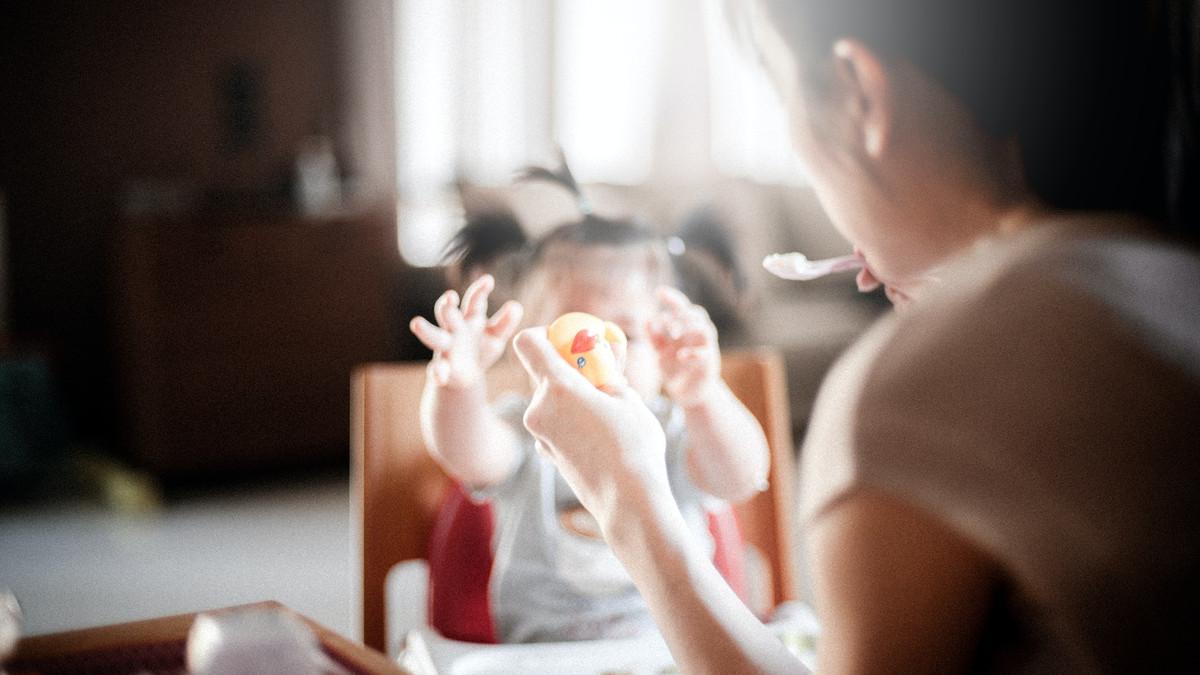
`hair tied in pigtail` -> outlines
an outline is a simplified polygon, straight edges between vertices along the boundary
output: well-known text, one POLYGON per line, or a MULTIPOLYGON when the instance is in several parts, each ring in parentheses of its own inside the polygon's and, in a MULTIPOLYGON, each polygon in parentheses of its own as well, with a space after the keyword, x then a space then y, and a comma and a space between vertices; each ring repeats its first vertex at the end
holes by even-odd
POLYGON ((554 171, 543 167, 531 166, 519 171, 516 177, 516 182, 527 181, 543 181, 552 183, 564 188, 575 198, 578 210, 584 218, 593 215, 593 208, 590 201, 582 191, 571 171, 565 157, 565 154, 560 147, 558 151, 559 159, 559 168, 554 171))
POLYGON ((488 210, 467 214, 466 221, 445 246, 442 258, 443 264, 456 263, 466 270, 475 267, 489 268, 506 255, 519 252, 529 245, 529 240, 522 226, 514 214, 506 208, 494 208, 488 210))

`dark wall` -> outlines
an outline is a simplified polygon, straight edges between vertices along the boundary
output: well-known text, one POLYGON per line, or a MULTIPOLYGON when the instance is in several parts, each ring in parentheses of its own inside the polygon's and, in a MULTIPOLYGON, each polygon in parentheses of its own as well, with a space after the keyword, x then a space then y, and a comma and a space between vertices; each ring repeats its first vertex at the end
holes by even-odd
POLYGON ((301 138, 310 133, 336 133, 339 111, 337 3, 332 0, 185 0, 162 2, 119 1, 88 3, 51 0, 34 3, 7 3, 0 21, 0 188, 7 196, 11 287, 11 327, 17 344, 45 351, 51 358, 74 424, 82 437, 112 437, 114 413, 107 284, 112 237, 126 196, 134 185, 173 186, 195 204, 243 208, 271 208, 285 196, 291 162, 301 138))

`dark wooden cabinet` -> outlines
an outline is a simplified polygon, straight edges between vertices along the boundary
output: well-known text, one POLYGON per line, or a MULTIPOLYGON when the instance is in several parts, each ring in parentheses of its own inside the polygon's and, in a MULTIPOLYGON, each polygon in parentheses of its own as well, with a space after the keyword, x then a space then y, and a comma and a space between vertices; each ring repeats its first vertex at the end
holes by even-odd
POLYGON ((348 456, 349 374, 356 363, 394 358, 394 291, 399 265, 394 222, 389 218, 347 218, 311 222, 284 218, 270 221, 211 223, 129 222, 120 227, 114 270, 114 324, 124 439, 137 462, 163 476, 213 474, 308 464, 348 456))

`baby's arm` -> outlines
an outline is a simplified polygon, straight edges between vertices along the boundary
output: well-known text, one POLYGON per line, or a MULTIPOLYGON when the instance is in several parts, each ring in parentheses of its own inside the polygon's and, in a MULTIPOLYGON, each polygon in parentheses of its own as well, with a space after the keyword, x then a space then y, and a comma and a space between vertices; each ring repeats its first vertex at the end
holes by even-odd
POLYGON ((719 387, 697 404, 684 407, 689 447, 687 462, 689 474, 695 484, 707 493, 736 503, 747 499, 765 487, 769 468, 769 451, 764 434, 758 422, 722 381, 719 387))
POLYGON ((486 274, 465 290, 460 309, 458 294, 451 289, 441 296, 435 306, 436 326, 421 317, 414 318, 410 326, 415 335, 435 353, 429 367, 421 405, 421 423, 424 440, 432 455, 448 474, 465 485, 477 488, 495 484, 508 476, 517 458, 515 431, 492 411, 487 399, 486 371, 502 354, 507 341, 520 321, 522 309, 518 303, 508 302, 489 320, 486 315, 487 299, 494 286, 493 278, 486 274))
POLYGON ((648 332, 660 358, 667 394, 684 410, 689 443, 688 472, 694 483, 707 493, 732 501, 740 501, 750 497, 765 485, 769 468, 769 452, 765 436, 758 422, 726 385, 720 375, 720 358, 716 330, 703 308, 693 304, 678 290, 667 288, 660 290, 660 298, 666 308, 665 315, 651 323, 648 332))

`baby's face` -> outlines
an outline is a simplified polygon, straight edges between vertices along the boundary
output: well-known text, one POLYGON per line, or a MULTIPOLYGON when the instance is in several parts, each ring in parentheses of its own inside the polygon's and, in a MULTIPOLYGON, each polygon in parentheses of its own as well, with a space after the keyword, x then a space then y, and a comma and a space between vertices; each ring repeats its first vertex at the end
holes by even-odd
POLYGON ((659 393, 662 383, 657 356, 645 333, 645 325, 658 309, 651 280, 646 272, 632 266, 620 266, 603 270, 588 270, 588 266, 582 266, 569 274, 564 274, 547 286, 540 316, 536 317, 536 323, 545 325, 566 312, 576 311, 585 312, 617 324, 629 338, 625 374, 631 387, 644 398, 649 398, 659 393))

